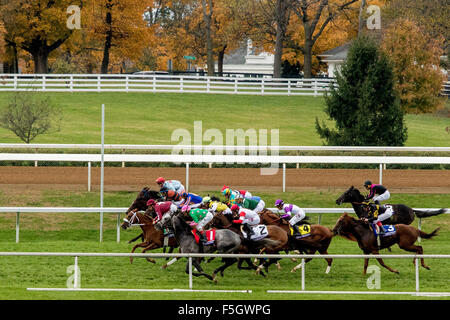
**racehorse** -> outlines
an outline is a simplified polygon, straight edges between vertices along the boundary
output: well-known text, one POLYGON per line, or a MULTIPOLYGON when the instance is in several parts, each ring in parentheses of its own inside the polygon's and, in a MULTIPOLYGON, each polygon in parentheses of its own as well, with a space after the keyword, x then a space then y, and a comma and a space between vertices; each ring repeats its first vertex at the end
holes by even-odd
MULTIPOLYGON (((327 250, 331 242, 333 235, 332 231, 327 227, 319 225, 311 225, 311 227, 309 235, 299 239, 291 236, 290 226, 288 222, 275 213, 269 210, 264 210, 260 215, 262 223, 269 225, 276 225, 283 229, 287 234, 289 238, 289 250, 297 250, 309 254, 313 254, 318 251, 321 254, 328 254, 327 250)), ((325 258, 327 265, 326 273, 328 274, 331 268, 332 260, 331 258, 325 258)), ((299 264, 290 271, 294 273, 297 269, 301 268, 302 264, 299 264)), ((309 258, 305 260, 305 264, 313 259, 309 258)))
MULTIPOLYGON (((148 250, 151 250, 163 247, 163 245, 165 249, 164 242, 164 234, 162 230, 158 230, 154 227, 153 220, 149 215, 140 213, 136 211, 130 211, 121 226, 125 230, 130 227, 135 225, 139 225, 143 232, 143 242, 134 246, 131 252, 132 253, 139 247, 143 248, 142 253, 144 253, 148 250)), ((172 253, 174 248, 177 247, 176 241, 173 237, 169 238, 168 245, 170 248, 168 253, 172 253)), ((155 263, 154 259, 146 258, 150 262, 155 263)), ((130 263, 133 263, 133 258, 130 256, 130 263)))
MULTIPOLYGON (((414 221, 415 215, 419 218, 424 218, 433 216, 445 213, 447 209, 443 208, 438 210, 421 210, 413 209, 405 205, 401 204, 392 204, 394 214, 390 218, 383 221, 382 224, 404 224, 409 225, 414 221)), ((347 190, 336 200, 336 204, 340 205, 343 203, 351 203, 356 214, 360 219, 364 214, 364 205, 367 205, 365 198, 358 189, 352 186, 347 190)))
MULTIPOLYGON (((163 199, 161 195, 158 191, 152 190, 148 187, 144 187, 138 194, 136 198, 126 212, 127 216, 132 210, 133 212, 140 211, 146 211, 147 209, 147 202, 149 199, 153 199, 156 201, 163 201, 163 199)), ((131 243, 135 241, 140 238, 144 241, 144 235, 142 232, 141 234, 134 238, 127 243, 131 243)))
MULTIPOLYGON (((424 239, 429 239, 437 235, 439 228, 436 229, 428 234, 412 226, 403 224, 397 224, 394 226, 396 230, 395 234, 383 237, 380 240, 380 248, 378 246, 375 235, 369 224, 361 220, 358 220, 352 217, 347 212, 341 215, 333 229, 333 235, 339 235, 343 232, 352 234, 357 240, 359 246, 364 253, 365 254, 379 254, 379 249, 388 248, 397 243, 400 248, 407 251, 414 252, 419 255, 423 254, 423 247, 414 245, 419 236, 424 239)), ((385 264, 381 258, 376 258, 380 265, 392 272, 399 274, 397 270, 391 268, 385 264)), ((366 274, 368 265, 368 258, 365 258, 364 265, 364 269, 363 273, 366 274)), ((421 258, 421 264, 425 269, 430 269, 424 262, 424 258, 421 258)), ((415 259, 413 259, 413 263, 415 264, 415 259)))
MULTIPOLYGON (((180 253, 199 253, 201 249, 199 244, 196 241, 191 228, 184 219, 176 214, 171 216, 171 222, 174 228, 175 236, 180 248, 180 253)), ((215 240, 213 245, 203 245, 203 252, 207 253, 211 253, 217 250, 220 253, 233 253, 237 251, 241 244, 241 240, 239 236, 230 230, 223 229, 221 230, 216 230, 215 235, 215 240)), ((194 258, 192 261, 193 266, 197 269, 198 273, 193 271, 192 275, 197 276, 204 276, 210 280, 217 282, 216 275, 219 272, 223 273, 226 268, 234 263, 235 259, 226 258, 222 259, 225 264, 215 270, 212 276, 204 272, 200 265, 201 258, 194 258)), ((186 273, 189 273, 189 263, 186 266, 186 273)))

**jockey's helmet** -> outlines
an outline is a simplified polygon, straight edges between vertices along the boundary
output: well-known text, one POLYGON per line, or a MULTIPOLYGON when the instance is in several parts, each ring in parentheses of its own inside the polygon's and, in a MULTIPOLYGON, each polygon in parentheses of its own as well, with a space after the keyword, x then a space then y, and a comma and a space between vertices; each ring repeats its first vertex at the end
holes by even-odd
POLYGON ((368 186, 372 185, 372 182, 369 180, 368 180, 364 182, 364 186, 368 186))
POLYGON ((240 209, 238 208, 240 207, 236 204, 233 204, 230 209, 233 211, 240 209))
POLYGON ((165 181, 165 179, 161 177, 159 177, 156 181, 157 184, 163 184, 165 181))
POLYGON ((281 205, 284 205, 284 201, 281 199, 277 199, 275 202, 275 206, 277 207, 281 205))
POLYGON ((157 202, 153 199, 149 199, 146 204, 147 204, 147 206, 155 205, 156 203, 157 202))
POLYGON ((207 196, 202 199, 202 203, 209 203, 211 200, 212 199, 208 196, 207 196))

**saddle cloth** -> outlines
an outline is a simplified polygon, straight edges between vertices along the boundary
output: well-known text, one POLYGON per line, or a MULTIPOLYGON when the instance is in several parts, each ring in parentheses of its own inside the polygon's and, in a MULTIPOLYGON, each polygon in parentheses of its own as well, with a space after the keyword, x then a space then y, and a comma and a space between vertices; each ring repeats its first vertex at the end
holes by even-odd
MULTIPOLYGON (((206 235, 207 242, 203 243, 203 245, 209 245, 214 243, 216 235, 216 229, 210 229, 212 230, 201 231, 203 232, 201 233, 206 235)), ((199 244, 200 237, 198 234, 199 231, 195 230, 197 229, 192 229, 192 231, 191 231, 195 238, 196 243, 199 244)))
MULTIPOLYGON (((381 237, 391 236, 395 234, 396 233, 396 229, 394 225, 383 225, 382 227, 385 233, 386 234, 381 235, 381 237)), ((378 236, 377 232, 375 227, 372 227, 374 232, 375 236, 378 236)))
MULTIPOLYGON (((268 236, 268 233, 267 226, 263 224, 259 224, 261 225, 258 225, 251 227, 253 232, 250 239, 254 241, 257 241, 262 239, 268 236)), ((242 233, 245 238, 247 238, 247 233, 243 230, 241 230, 242 233)))
MULTIPOLYGON (((311 226, 308 224, 301 224, 303 225, 299 225, 298 227, 300 234, 295 236, 296 239, 299 239, 305 237, 310 236, 311 230, 311 226)), ((294 230, 292 226, 289 226, 290 230, 290 235, 293 236, 294 234, 294 230)))

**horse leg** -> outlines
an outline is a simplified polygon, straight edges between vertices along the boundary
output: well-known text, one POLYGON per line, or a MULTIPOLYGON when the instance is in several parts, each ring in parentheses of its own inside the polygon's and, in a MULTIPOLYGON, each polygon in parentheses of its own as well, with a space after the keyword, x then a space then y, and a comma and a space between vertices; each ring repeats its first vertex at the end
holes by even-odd
MULTIPOLYGON (((154 243, 151 243, 149 246, 145 247, 142 251, 142 253, 145 253, 146 251, 158 248, 159 246, 154 243)), ((145 259, 150 262, 155 264, 156 262, 155 260, 148 257, 145 259)))
MULTIPOLYGON (((135 253, 133 252, 139 247, 145 247, 149 245, 150 243, 151 242, 147 241, 136 245, 132 248, 131 253, 135 253)), ((130 256, 130 262, 132 265, 133 259, 133 257, 130 256)))
POLYGON ((216 280, 216 276, 219 271, 222 277, 223 277, 223 273, 225 269, 237 262, 237 259, 235 258, 226 258, 224 259, 223 260, 224 264, 218 268, 213 272, 213 278, 215 282, 216 280))
MULTIPOLYGON (((201 276, 205 276, 207 278, 212 281, 214 281, 213 277, 212 277, 204 272, 200 265, 199 261, 196 259, 192 259, 192 265, 199 271, 198 273, 194 272, 192 272, 192 275, 197 277, 201 276)), ((189 273, 189 261, 186 265, 186 269, 185 271, 188 275, 189 273)))
MULTIPOLYGON (((422 255, 423 253, 423 247, 421 246, 411 245, 407 247, 399 247, 402 249, 407 251, 414 252, 419 255, 422 255)), ((430 270, 430 267, 425 264, 423 258, 421 258, 421 266, 428 270, 430 270)), ((413 259, 414 266, 416 263, 416 259, 413 259)))
MULTIPOLYGON (((398 274, 399 274, 399 271, 391 268, 385 264, 382 258, 376 258, 380 265, 382 266, 391 272, 398 274)), ((363 274, 366 274, 367 266, 368 262, 368 258, 366 262, 365 260, 365 270, 364 268, 365 273, 363 274)), ((376 250, 370 253, 373 253, 371 254, 378 255, 378 250, 376 250)))
POLYGON ((142 241, 144 241, 144 236, 142 232, 141 234, 134 238, 128 241, 128 244, 130 244, 134 242, 138 239, 141 238, 142 241))

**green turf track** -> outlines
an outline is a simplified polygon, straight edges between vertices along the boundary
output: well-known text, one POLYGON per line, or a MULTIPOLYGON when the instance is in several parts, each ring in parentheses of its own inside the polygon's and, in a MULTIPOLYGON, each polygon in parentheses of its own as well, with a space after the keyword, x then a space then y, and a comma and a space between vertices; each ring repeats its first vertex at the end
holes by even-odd
MULTIPOLYGON (((193 289, 251 289, 253 293, 165 293, 89 292, 34 292, 25 290, 30 287, 46 287, 65 288, 68 277, 67 267, 73 264, 73 257, 0 257, 0 299, 210 299, 229 300, 264 299, 446 299, 450 298, 372 295, 367 296, 310 294, 268 294, 265 290, 299 290, 301 285, 300 271, 293 273, 288 272, 296 263, 282 259, 282 271, 272 267, 267 278, 255 275, 253 271, 239 270, 234 266, 227 270, 224 278, 220 278, 216 285, 203 278, 194 278, 193 289)), ((126 242, 140 232, 137 228, 121 232, 121 243, 116 243, 116 214, 105 214, 103 243, 99 242, 99 218, 97 214, 21 214, 21 226, 20 243, 15 244, 15 214, 9 213, 0 215, 0 251, 71 252, 129 252, 133 246, 126 242)), ((78 261, 81 269, 81 288, 173 288, 188 289, 188 276, 184 273, 185 263, 180 261, 166 270, 161 270, 162 261, 158 260, 156 266, 138 258, 131 265, 127 258, 104 258, 82 257, 78 261)), ((367 291, 367 276, 362 275, 363 260, 335 260, 330 274, 325 275, 326 262, 317 258, 306 265, 306 290, 326 290, 367 291)), ((410 259, 400 260, 386 260, 387 264, 399 270, 401 275, 393 274, 386 270, 381 270, 381 291, 415 291, 414 267, 410 259)), ((450 281, 448 275, 450 260, 427 259, 432 270, 420 269, 421 292, 450 291, 450 281)), ((45 191, 31 203, 24 202, 25 206, 42 206, 49 201, 55 206, 98 206, 98 194, 84 192, 67 194, 63 192, 45 191)), ((422 241, 426 254, 448 254, 450 250, 450 214, 423 220, 422 230, 429 232, 439 226, 442 230, 437 238, 422 241)), ((288 193, 282 195, 286 201, 294 201, 304 207, 336 207, 333 201, 339 195, 335 193, 288 193)), ((391 202, 402 202, 415 207, 433 207, 450 206, 450 195, 395 194, 391 202)), ((107 192, 105 196, 105 207, 126 207, 135 196, 133 192, 107 192)), ((361 254, 356 243, 336 237, 332 241, 329 254, 361 254)), ((329 227, 334 225, 339 215, 332 214, 322 216, 322 224, 329 227)), ((262 197, 271 205, 282 193, 261 193, 262 197)), ((6 202, 16 201, 21 197, 2 194, 0 204, 4 207, 6 202)), ((204 267, 211 273, 220 263, 216 260, 204 267)), ((391 254, 408 254, 394 246, 391 254)), ((312 214, 310 219, 315 223, 319 216, 312 214)), ((374 259, 370 264, 378 265, 374 259)), ((417 226, 417 220, 412 224, 417 226)))

